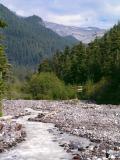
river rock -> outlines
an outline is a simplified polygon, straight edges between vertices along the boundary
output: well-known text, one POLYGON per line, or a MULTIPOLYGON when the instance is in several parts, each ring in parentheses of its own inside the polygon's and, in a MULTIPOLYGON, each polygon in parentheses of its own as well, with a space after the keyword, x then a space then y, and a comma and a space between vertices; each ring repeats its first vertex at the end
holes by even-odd
POLYGON ((41 113, 39 113, 37 117, 37 118, 41 118, 45 116, 45 114, 41 113))
POLYGON ((11 119, 7 119, 3 117, 3 121, 0 121, 1 130, 0 133, 0 152, 6 151, 6 149, 8 149, 14 146, 16 146, 16 144, 24 140, 24 138, 26 135, 25 129, 23 125, 16 122, 11 119))
MULTIPOLYGON (((79 137, 84 137, 91 140, 91 144, 93 147, 86 147, 84 151, 79 150, 80 157, 81 155, 85 155, 86 160, 88 158, 92 159, 94 157, 101 158, 106 157, 107 159, 106 153, 102 151, 104 150, 107 152, 110 150, 120 152, 120 125, 119 127, 120 121, 120 105, 98 105, 94 103, 85 102, 83 101, 79 101, 75 102, 74 100, 68 101, 58 101, 36 100, 38 101, 30 100, 17 100, 13 101, 6 101, 2 102, 4 103, 3 111, 6 116, 10 114, 13 115, 22 115, 19 113, 24 113, 24 109, 27 107, 31 108, 38 111, 47 113, 47 115, 45 116, 41 115, 36 118, 35 120, 39 122, 52 123, 57 127, 63 132, 67 132, 75 135, 79 137), (97 149, 93 146, 97 145, 97 149), (116 149, 117 146, 117 151, 116 149)), ((109 156, 113 155, 119 159, 120 157, 118 154, 109 153, 109 156)), ((73 146, 70 148, 74 148, 73 146)), ((33 120, 34 122, 34 119, 30 119, 33 120)))
POLYGON ((81 160, 81 158, 79 154, 78 154, 74 155, 74 156, 72 160, 81 160))
POLYGON ((3 129, 4 125, 3 123, 0 123, 0 131, 3 129))
POLYGON ((22 125, 17 123, 15 127, 15 131, 20 131, 22 127, 22 125))

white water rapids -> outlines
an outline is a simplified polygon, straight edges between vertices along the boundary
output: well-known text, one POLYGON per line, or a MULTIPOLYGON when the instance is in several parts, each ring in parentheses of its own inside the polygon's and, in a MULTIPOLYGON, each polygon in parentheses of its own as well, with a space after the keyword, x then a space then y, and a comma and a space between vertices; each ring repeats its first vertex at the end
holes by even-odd
MULTIPOLYGON (((48 130, 53 128, 55 126, 51 124, 47 124, 39 122, 30 122, 26 120, 30 117, 32 116, 26 116, 22 118, 19 118, 18 120, 19 122, 25 125, 26 129, 27 135, 26 141, 23 142, 17 145, 18 146, 11 149, 11 150, 4 153, 0 154, 0 160, 71 160, 70 155, 67 154, 64 150, 64 149, 59 146, 58 142, 53 142, 55 136, 50 133, 49 132, 48 130)), ((34 112, 34 117, 36 114, 36 112, 34 112)))

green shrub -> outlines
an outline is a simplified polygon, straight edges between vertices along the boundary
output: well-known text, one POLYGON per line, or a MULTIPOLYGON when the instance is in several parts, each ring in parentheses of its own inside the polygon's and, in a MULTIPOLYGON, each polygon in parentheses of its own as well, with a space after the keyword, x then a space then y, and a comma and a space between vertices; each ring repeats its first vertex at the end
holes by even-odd
POLYGON ((120 83, 115 81, 109 81, 109 83, 107 83, 105 87, 103 92, 99 92, 100 96, 99 95, 96 99, 97 103, 102 104, 100 103, 109 104, 115 104, 119 105, 120 103, 120 83))
POLYGON ((99 81, 100 82, 95 83, 94 84, 92 80, 88 80, 84 86, 83 89, 83 95, 84 99, 93 100, 99 101, 97 100, 101 99, 101 96, 103 92, 105 92, 106 89, 108 85, 109 84, 107 79, 103 78, 99 81))
POLYGON ((2 117, 3 113, 2 115, 2 111, 0 111, 0 117, 2 117))
POLYGON ((0 100, 0 118, 2 115, 2 104, 0 100))
POLYGON ((2 112, 0 112, 0 117, 2 117, 2 112))
POLYGON ((93 82, 89 80, 84 86, 83 89, 83 93, 82 98, 85 99, 90 100, 94 100, 99 104, 120 104, 120 84, 118 79, 117 83, 114 79, 113 81, 106 78, 102 78, 100 81, 94 84, 93 82))
POLYGON ((82 95, 83 97, 81 98, 87 99, 91 99, 92 95, 93 97, 94 91, 94 84, 92 80, 88 80, 84 86, 83 87, 83 91, 82 95))
POLYGON ((22 95, 21 89, 23 85, 23 82, 19 82, 21 81, 16 78, 14 78, 11 83, 10 81, 8 84, 8 88, 6 93, 4 97, 8 98, 9 99, 20 99, 22 95))
POLYGON ((35 99, 53 99, 55 100, 60 99, 58 100, 65 99, 73 98, 75 97, 75 93, 73 89, 69 86, 65 86, 64 82, 63 82, 60 80, 58 78, 55 74, 47 72, 45 73, 43 72, 39 74, 34 74, 31 79, 29 83, 29 91, 31 94, 34 100, 35 99))

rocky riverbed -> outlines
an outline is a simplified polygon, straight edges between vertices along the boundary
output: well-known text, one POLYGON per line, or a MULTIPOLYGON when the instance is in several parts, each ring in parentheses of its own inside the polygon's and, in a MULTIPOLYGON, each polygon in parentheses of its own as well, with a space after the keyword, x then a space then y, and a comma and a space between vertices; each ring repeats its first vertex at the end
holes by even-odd
POLYGON ((60 144, 61 146, 65 148, 67 152, 72 152, 70 153, 75 154, 73 158, 78 160, 82 159, 87 160, 107 160, 109 159, 120 160, 120 106, 106 105, 102 105, 90 104, 83 102, 73 100, 69 101, 27 101, 20 100, 16 101, 4 101, 4 115, 11 115, 15 116, 20 114, 24 114, 25 110, 23 109, 27 108, 31 108, 38 111, 42 112, 42 114, 40 114, 34 118, 28 119, 31 121, 35 121, 55 124, 56 127, 59 128, 61 135, 67 133, 77 136, 78 138, 82 137, 86 138, 90 141, 89 145, 81 147, 80 143, 76 144, 80 140, 76 140, 74 144, 74 137, 72 140, 67 138, 66 143, 64 139, 64 143, 60 144))
POLYGON ((26 136, 26 134, 24 126, 16 122, 10 118, 6 117, 4 120, 4 118, 2 119, 1 117, 0 122, 0 153, 5 151, 12 147, 18 145, 16 144, 24 140, 26 136))
POLYGON ((56 136, 51 133, 50 134, 50 130, 54 130, 55 129, 53 124, 47 123, 37 122, 33 122, 27 121, 28 118, 33 117, 37 114, 32 112, 31 115, 21 117, 17 119, 17 121, 25 126, 26 132, 27 133, 26 140, 21 143, 19 143, 16 147, 12 147, 11 150, 4 152, 0 154, 0 160, 71 160, 71 155, 65 152, 64 148, 60 147, 57 141, 55 141, 57 134, 56 136))

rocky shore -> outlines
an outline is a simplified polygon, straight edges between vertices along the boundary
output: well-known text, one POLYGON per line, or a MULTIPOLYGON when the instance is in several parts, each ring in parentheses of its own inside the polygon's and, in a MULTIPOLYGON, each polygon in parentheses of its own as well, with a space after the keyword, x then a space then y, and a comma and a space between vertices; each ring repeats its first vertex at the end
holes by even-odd
POLYGON ((3 117, 0 117, 0 153, 1 153, 8 150, 9 149, 15 146, 19 143, 25 140, 26 134, 25 127, 21 124, 16 121, 19 117, 31 114, 27 111, 26 112, 22 106, 21 106, 18 108, 16 108, 15 103, 11 103, 11 105, 7 104, 7 100, 4 106, 4 102, 3 105, 3 115, 4 113, 3 117))
POLYGON ((20 124, 11 119, 7 118, 8 119, 4 118, 6 119, 3 118, 3 120, 1 117, 0 122, 0 153, 5 151, 12 147, 17 145, 17 143, 19 143, 25 139, 26 134, 24 126, 23 126, 20 124))
POLYGON ((78 137, 82 137, 86 138, 90 140, 90 144, 89 145, 84 147, 79 144, 79 142, 77 145, 77 141, 74 145, 74 139, 71 143, 71 140, 65 142, 61 145, 65 148, 67 152, 70 152, 74 154, 73 159, 82 160, 120 160, 120 106, 107 105, 103 105, 89 104, 87 103, 74 100, 68 101, 26 101, 21 100, 17 101, 5 101, 4 104, 4 114, 7 115, 11 114, 14 115, 24 112, 25 107, 26 108, 31 108, 33 109, 42 112, 38 116, 33 119, 28 120, 49 123, 54 123, 57 128, 59 128, 61 135, 65 132, 74 135, 78 137), (16 113, 14 114, 14 109, 16 113))

